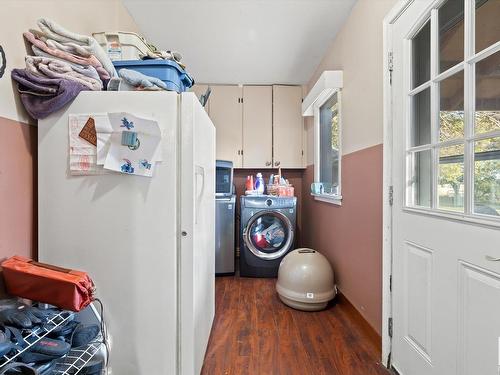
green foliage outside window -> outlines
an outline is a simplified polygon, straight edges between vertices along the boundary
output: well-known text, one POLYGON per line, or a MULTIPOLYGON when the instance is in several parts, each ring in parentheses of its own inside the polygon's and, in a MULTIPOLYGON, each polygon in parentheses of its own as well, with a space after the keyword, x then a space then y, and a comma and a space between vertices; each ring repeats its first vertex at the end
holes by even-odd
MULTIPOLYGON (((475 160, 474 167, 474 199, 476 207, 487 207, 489 213, 493 215, 492 209, 500 213, 500 137, 476 141, 474 145, 475 160)), ((461 144, 440 149, 439 186, 444 187, 449 186, 453 191, 452 199, 442 199, 446 208, 453 209, 460 205, 459 198, 463 191, 464 166, 463 162, 464 146, 461 144)), ((464 120, 463 111, 440 111, 440 139, 447 140, 463 138, 464 120)), ((486 111, 478 111, 475 115, 475 134, 491 132, 500 129, 500 112, 486 111)))

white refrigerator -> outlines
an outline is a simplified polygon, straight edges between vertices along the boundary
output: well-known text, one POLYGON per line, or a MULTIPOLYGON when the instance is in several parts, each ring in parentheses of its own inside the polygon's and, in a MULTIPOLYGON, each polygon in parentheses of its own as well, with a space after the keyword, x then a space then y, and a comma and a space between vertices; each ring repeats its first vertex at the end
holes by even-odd
POLYGON ((68 107, 38 122, 39 261, 87 271, 96 284, 97 296, 104 304, 104 316, 110 335, 110 375, 191 375, 200 373, 214 316, 215 182, 215 128, 193 93, 153 92, 82 92, 68 107), (162 132, 162 162, 157 164, 152 178, 115 173, 96 176, 73 176, 69 174, 68 151, 68 115, 74 114, 107 113, 127 112, 136 116, 157 120, 162 132))

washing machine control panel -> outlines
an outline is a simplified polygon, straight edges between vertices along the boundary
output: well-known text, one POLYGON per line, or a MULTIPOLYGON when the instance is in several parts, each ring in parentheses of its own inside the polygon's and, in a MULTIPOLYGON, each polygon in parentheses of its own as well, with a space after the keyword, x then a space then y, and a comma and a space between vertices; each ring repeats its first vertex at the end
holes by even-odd
POLYGON ((242 202, 244 207, 251 208, 268 208, 272 209, 291 208, 295 208, 296 204, 296 197, 284 197, 268 196, 262 195, 264 196, 248 196, 242 197, 242 202))

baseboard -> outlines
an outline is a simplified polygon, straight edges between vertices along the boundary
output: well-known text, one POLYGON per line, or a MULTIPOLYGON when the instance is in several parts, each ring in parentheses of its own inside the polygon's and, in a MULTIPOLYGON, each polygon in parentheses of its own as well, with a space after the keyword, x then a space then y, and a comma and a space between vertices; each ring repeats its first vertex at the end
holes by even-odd
POLYGON ((355 307, 339 289, 336 299, 336 303, 343 305, 346 309, 350 315, 357 324, 366 335, 369 340, 375 347, 378 352, 378 356, 381 357, 382 345, 382 341, 381 336, 377 332, 368 322, 355 307))

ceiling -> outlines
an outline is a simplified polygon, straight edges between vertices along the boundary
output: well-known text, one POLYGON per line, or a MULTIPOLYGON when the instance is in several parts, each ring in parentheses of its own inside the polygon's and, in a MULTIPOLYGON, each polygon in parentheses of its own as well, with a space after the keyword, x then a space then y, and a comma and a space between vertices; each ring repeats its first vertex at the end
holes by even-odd
POLYGON ((253 84, 304 84, 308 82, 336 34, 343 24, 356 0, 122 0, 146 38, 160 49, 180 51, 188 70, 198 83, 253 84))

